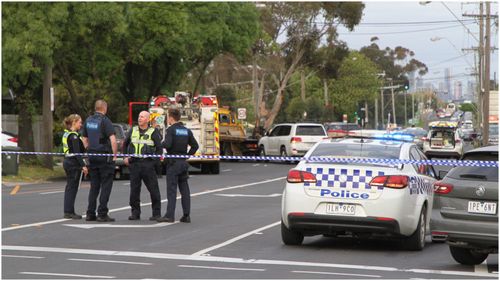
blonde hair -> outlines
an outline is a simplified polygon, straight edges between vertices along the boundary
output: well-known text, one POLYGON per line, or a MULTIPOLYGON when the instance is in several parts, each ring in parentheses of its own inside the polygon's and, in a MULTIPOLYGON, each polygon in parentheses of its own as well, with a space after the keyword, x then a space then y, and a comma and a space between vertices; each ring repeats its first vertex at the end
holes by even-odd
POLYGON ((76 114, 71 114, 64 119, 63 124, 67 130, 70 130, 74 122, 75 122, 81 119, 80 115, 76 114))

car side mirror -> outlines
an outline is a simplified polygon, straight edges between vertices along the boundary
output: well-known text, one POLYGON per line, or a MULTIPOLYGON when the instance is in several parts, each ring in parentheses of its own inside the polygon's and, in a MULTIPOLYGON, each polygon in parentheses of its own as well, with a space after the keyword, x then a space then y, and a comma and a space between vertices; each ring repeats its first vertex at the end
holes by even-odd
POLYGON ((441 180, 447 175, 448 171, 446 171, 440 170, 439 173, 438 179, 441 180))

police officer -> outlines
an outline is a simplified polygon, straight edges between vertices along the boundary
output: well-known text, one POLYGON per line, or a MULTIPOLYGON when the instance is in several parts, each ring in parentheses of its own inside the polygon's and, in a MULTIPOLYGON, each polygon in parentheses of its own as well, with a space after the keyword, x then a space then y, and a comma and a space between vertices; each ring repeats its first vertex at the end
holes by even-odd
MULTIPOLYGON (((167 211, 164 217, 159 218, 157 222, 174 222, 174 218, 176 202, 177 185, 181 194, 181 202, 183 210, 183 215, 179 222, 191 223, 190 216, 190 192, 188 182, 188 164, 184 158, 178 159, 167 159, 167 170, 166 174, 167 192, 167 211)), ((198 149, 198 144, 191 131, 185 127, 179 122, 181 115, 179 109, 168 109, 168 124, 170 125, 166 133, 165 139, 162 144, 168 154, 175 155, 193 155, 198 149), (191 147, 187 153, 188 144, 191 147)))
MULTIPOLYGON (((152 216, 148 219, 154 221, 161 217, 161 199, 155 167, 160 158, 156 157, 126 157, 124 160, 126 165, 129 165, 130 175, 130 198, 129 203, 131 207, 131 214, 128 219, 131 220, 139 220, 141 212, 140 205, 140 200, 141 182, 143 180, 150 194, 152 205, 152 216)), ((162 155, 161 136, 158 130, 148 125, 150 113, 146 111, 142 111, 139 115, 138 120, 138 126, 134 126, 129 132, 124 143, 124 148, 128 154, 149 155, 155 154, 162 155)))
MULTIPOLYGON (((114 175, 116 156, 89 156, 89 169, 91 184, 88 198, 87 221, 111 222, 116 220, 108 216, 108 203, 112 187, 114 175), (97 198, 99 195, 99 204, 96 217, 97 198)), ((105 115, 107 112, 107 103, 103 100, 97 100, 95 103, 95 114, 86 119, 82 134, 83 138, 83 142, 89 153, 110 154, 117 154, 117 146, 114 129, 111 120, 105 115)))
POLYGON ((74 155, 76 154, 84 152, 84 146, 81 140, 78 132, 82 125, 82 118, 77 114, 72 114, 64 119, 64 125, 66 128, 62 137, 63 151, 65 155, 63 166, 66 173, 67 182, 64 195, 64 218, 69 219, 82 219, 81 215, 75 213, 74 206, 75 200, 78 190, 79 184, 81 180, 82 172, 87 175, 88 171, 82 155, 74 155))

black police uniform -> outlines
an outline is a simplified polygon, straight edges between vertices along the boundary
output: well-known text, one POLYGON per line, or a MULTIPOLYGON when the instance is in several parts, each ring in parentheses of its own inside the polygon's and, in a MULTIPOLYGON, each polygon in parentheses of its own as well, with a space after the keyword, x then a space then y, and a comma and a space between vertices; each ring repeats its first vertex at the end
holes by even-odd
POLYGON ((82 155, 73 155, 84 152, 84 146, 77 131, 76 132, 65 130, 63 137, 63 144, 65 157, 63 163, 63 167, 66 173, 67 182, 64 195, 64 218, 82 219, 80 215, 75 214, 74 205, 81 177, 82 169, 85 165, 82 155))
MULTIPOLYGON (((190 213, 190 192, 188 182, 188 168, 189 166, 186 159, 171 159, 166 159, 167 163, 166 179, 167 187, 167 196, 168 202, 166 215, 163 217, 169 221, 174 221, 176 201, 177 185, 181 194, 181 201, 184 217, 189 217, 190 213)), ((166 134, 165 139, 162 144, 167 151, 168 154, 175 155, 193 155, 198 149, 198 144, 191 131, 185 127, 180 123, 175 123, 168 128, 166 134), (189 152, 187 152, 187 145, 191 146, 189 152)))
MULTIPOLYGON (((112 156, 89 156, 89 171, 91 183, 88 200, 87 216, 86 220, 96 220, 97 197, 99 196, 99 206, 97 209, 97 221, 113 221, 114 219, 109 218, 107 205, 109 200, 113 182, 115 166, 112 156)), ((97 112, 95 114, 87 118, 83 127, 82 135, 88 138, 88 153, 112 154, 113 153, 109 137, 115 134, 112 123, 108 117, 101 113, 97 112)))
MULTIPOLYGON (((140 202, 141 180, 145 184, 150 194, 152 205, 152 216, 149 220, 155 220, 161 217, 161 198, 155 166, 160 162, 160 158, 156 157, 149 157, 145 158, 135 157, 129 157, 130 183, 130 198, 129 203, 131 207, 131 213, 130 220, 140 219, 141 210, 140 207, 140 202)), ((129 154, 135 154, 150 155, 155 154, 159 155, 162 154, 161 136, 158 130, 153 128, 142 129, 136 126, 128 133, 124 143, 124 150, 129 154), (153 145, 144 143, 139 151, 139 142, 146 142, 151 140, 153 145), (135 135, 134 130, 139 130, 135 135)))

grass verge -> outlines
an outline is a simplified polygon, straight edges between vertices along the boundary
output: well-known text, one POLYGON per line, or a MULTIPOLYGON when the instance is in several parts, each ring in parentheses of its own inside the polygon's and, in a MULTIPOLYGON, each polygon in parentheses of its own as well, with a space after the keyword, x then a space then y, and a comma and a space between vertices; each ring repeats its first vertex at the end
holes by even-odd
POLYGON ((18 171, 18 175, 10 175, 2 176, 2 181, 5 182, 40 182, 50 181, 57 180, 64 180, 66 176, 64 170, 62 166, 55 166, 53 170, 48 169, 40 166, 32 165, 25 165, 21 164, 18 171))

